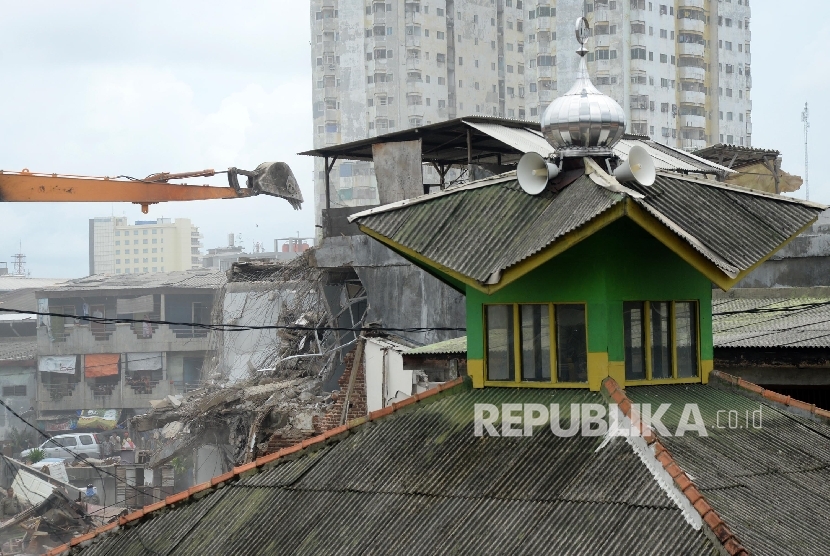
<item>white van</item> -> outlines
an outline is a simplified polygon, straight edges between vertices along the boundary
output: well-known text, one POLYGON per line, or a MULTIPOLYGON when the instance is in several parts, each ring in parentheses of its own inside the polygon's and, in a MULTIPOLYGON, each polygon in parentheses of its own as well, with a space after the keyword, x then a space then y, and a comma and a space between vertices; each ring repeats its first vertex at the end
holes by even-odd
MULTIPOLYGON (((97 434, 89 433, 78 433, 76 434, 64 434, 55 436, 41 444, 38 448, 44 451, 44 458, 59 458, 64 459, 71 458, 75 459, 76 455, 83 454, 84 456, 96 458, 100 457, 100 442, 97 434)), ((32 450, 28 449, 23 451, 20 455, 21 459, 27 459, 32 450)))

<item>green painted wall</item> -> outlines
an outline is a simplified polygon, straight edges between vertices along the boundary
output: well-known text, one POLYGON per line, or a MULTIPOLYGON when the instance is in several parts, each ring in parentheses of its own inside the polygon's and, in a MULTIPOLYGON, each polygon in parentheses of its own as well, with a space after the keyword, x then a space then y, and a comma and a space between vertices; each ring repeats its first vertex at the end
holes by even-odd
POLYGON ((712 360, 711 281, 632 221, 622 218, 492 295, 488 295, 468 286, 466 290, 468 359, 484 359, 483 305, 492 303, 587 302, 588 320, 588 352, 608 352, 609 361, 624 361, 623 324, 623 301, 698 300, 700 313, 701 360, 712 360))

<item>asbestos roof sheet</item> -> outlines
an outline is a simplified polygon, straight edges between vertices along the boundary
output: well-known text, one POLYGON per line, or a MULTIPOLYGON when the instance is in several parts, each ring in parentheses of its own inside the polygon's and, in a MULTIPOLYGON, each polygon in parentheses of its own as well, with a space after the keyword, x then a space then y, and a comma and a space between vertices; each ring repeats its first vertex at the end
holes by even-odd
POLYGON ((226 274, 222 272, 205 270, 196 270, 192 271, 176 271, 165 273, 130 274, 110 275, 94 275, 68 281, 58 286, 45 288, 39 291, 48 292, 57 292, 99 290, 149 289, 162 288, 195 288, 216 289, 224 285, 227 281, 226 274))
POLYGON ((459 190, 451 194, 386 212, 381 212, 356 218, 360 224, 457 272, 483 282, 494 272, 504 269, 545 248, 558 238, 595 218, 622 200, 622 196, 598 186, 588 176, 582 176, 558 194, 548 191, 536 196, 526 194, 514 178, 505 178, 487 187, 459 190))
POLYGON ((66 282, 66 279, 54 278, 33 278, 18 276, 0 275, 0 292, 9 292, 24 289, 35 289, 44 288, 57 285, 66 282))
POLYGON ((475 437, 473 422, 475 403, 558 403, 568 413, 571 403, 604 403, 600 394, 582 390, 546 390, 489 389, 460 391, 356 428, 348 436, 295 459, 277 460, 276 466, 207 493, 201 499, 166 510, 76 548, 83 555, 202 554, 499 554, 716 554, 714 546, 699 527, 695 530, 624 438, 612 438, 602 449, 603 437, 558 437, 541 425, 532 437, 475 437))
POLYGON ((404 352, 404 355, 428 355, 433 354, 437 355, 446 354, 466 354, 467 348, 467 336, 452 339, 420 347, 414 348, 404 352))
POLYGON ((676 431, 686 404, 696 404, 709 436, 687 433, 682 436, 658 435, 678 464, 693 480, 698 489, 751 554, 778 555, 824 555, 830 545, 830 529, 826 526, 830 511, 830 425, 801 417, 764 399, 753 398, 735 391, 720 390, 710 385, 672 385, 642 388, 634 387, 625 390, 634 403, 671 404, 661 421, 670 432, 676 431), (723 421, 730 410, 741 417, 733 428, 723 421))
POLYGON ((28 337, 30 338, 0 339, 0 361, 26 361, 35 360, 37 356, 37 344, 36 337, 28 337))
POLYGON ((634 200, 665 224, 667 220, 676 225, 700 244, 691 244, 727 274, 732 276, 751 267, 775 250, 818 216, 825 208, 811 203, 796 202, 784 197, 753 192, 707 180, 677 177, 670 174, 659 174, 653 186, 647 187, 632 183, 625 184, 645 197, 634 200))
POLYGON ((526 194, 519 186, 514 174, 507 174, 447 191, 377 208, 351 216, 352 220, 374 232, 443 266, 480 282, 486 282, 492 273, 504 270, 550 245, 567 233, 591 221, 628 197, 660 221, 729 276, 734 278, 774 251, 818 216, 824 207, 816 204, 747 190, 704 179, 661 173, 653 186, 646 187, 626 182, 626 187, 643 197, 614 192, 597 184, 585 174, 559 192, 548 190, 536 196, 526 194))
POLYGON ((759 348, 830 348, 830 296, 818 297, 797 296, 789 297, 772 296, 759 298, 713 299, 713 330, 715 347, 725 348, 732 347, 759 348))

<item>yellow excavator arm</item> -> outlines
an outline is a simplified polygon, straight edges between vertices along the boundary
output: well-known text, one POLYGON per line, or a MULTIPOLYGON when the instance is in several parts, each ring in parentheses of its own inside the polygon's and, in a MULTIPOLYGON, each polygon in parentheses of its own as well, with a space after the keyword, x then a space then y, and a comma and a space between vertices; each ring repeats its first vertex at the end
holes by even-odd
POLYGON ((150 204, 169 201, 183 201, 242 198, 262 194, 284 198, 296 209, 300 209, 303 198, 293 173, 285 162, 262 163, 255 171, 246 171, 233 168, 220 172, 212 170, 174 174, 166 173, 154 174, 143 179, 137 179, 120 176, 116 178, 34 173, 24 169, 20 172, 9 172, 0 170, 0 202, 129 202, 141 205, 142 212, 146 214, 150 204), (229 187, 168 183, 169 180, 196 177, 212 176, 220 173, 228 173, 229 187), (247 176, 247 188, 240 187, 236 177, 240 174, 247 176))

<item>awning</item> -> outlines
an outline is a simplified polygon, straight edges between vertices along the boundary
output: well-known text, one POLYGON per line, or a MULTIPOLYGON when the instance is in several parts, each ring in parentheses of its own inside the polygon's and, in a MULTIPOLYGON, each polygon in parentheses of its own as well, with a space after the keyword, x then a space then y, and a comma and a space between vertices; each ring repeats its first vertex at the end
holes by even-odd
POLYGON ((497 140, 510 146, 523 153, 532 152, 538 153, 546 157, 554 154, 555 150, 540 133, 531 130, 511 127, 490 123, 472 122, 464 120, 464 123, 490 136, 497 140))
POLYGON ((84 365, 84 373, 86 378, 90 378, 119 375, 119 366, 120 354, 89 354, 85 356, 84 365))
POLYGON ((150 370, 162 370, 162 352, 150 352, 148 353, 127 353, 127 368, 129 371, 150 370))
POLYGON ((152 313, 154 308, 153 295, 147 295, 130 299, 117 299, 116 304, 116 312, 119 314, 144 313, 152 313))
POLYGON ((42 372, 51 372, 67 374, 74 374, 76 366, 76 358, 75 354, 70 356, 43 356, 38 358, 38 370, 42 372))

